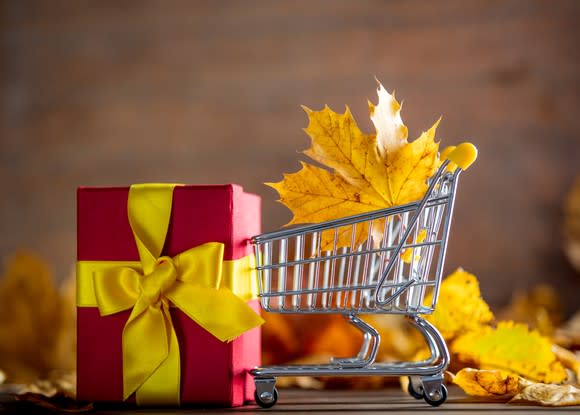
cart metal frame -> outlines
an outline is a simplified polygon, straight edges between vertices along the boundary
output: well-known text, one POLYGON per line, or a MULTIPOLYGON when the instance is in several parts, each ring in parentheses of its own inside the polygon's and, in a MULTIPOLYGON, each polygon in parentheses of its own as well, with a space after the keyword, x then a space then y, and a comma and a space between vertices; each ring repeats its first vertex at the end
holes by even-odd
POLYGON ((279 396, 274 384, 279 376, 409 376, 409 394, 436 407, 445 401, 447 393, 443 380, 443 374, 449 363, 450 358, 446 343, 437 329, 420 315, 432 313, 436 306, 451 222, 458 180, 463 169, 445 160, 428 182, 428 188, 423 198, 416 202, 325 222, 258 235, 252 238, 256 256, 261 307, 267 312, 304 314, 325 313, 341 314, 364 334, 359 354, 351 358, 332 358, 328 364, 271 366, 259 367, 252 370, 256 387, 255 400, 261 407, 273 407, 279 396), (380 333, 358 315, 377 314, 403 314, 422 334, 430 350, 430 358, 416 362, 376 362, 380 341, 380 333), (433 294, 431 304, 423 304, 428 290, 433 294))

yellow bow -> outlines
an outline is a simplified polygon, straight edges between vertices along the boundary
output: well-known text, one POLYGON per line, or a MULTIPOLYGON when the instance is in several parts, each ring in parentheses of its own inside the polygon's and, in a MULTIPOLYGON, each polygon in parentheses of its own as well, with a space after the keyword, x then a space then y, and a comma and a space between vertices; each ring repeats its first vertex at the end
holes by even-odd
POLYGON ((180 363, 179 346, 169 310, 170 303, 180 309, 199 325, 222 341, 230 341, 244 332, 263 323, 262 319, 240 298, 227 288, 221 288, 223 253, 223 244, 212 242, 192 248, 174 257, 159 257, 163 247, 170 219, 173 185, 133 185, 129 192, 128 215, 140 256, 141 267, 119 267, 94 271, 93 276, 95 296, 101 315, 105 316, 125 310, 132 309, 123 331, 122 343, 123 355, 124 400, 136 392, 137 404, 178 404, 180 388, 180 363))

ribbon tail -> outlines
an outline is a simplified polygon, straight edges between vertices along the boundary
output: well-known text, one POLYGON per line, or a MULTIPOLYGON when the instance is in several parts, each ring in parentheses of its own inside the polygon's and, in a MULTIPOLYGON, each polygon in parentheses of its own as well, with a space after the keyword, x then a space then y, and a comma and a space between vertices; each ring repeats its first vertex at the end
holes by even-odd
POLYGON ((123 396, 124 400, 128 399, 157 369, 167 357, 169 353, 170 338, 168 336, 169 329, 163 312, 160 307, 153 305, 142 307, 137 303, 124 328, 122 338, 123 360, 123 396))
POLYGON ((231 341, 246 331, 261 325, 264 321, 249 305, 237 296, 230 290, 226 288, 217 289, 203 286, 186 284, 178 281, 165 295, 168 299, 199 325, 221 341, 231 341))
POLYGON ((180 354, 177 336, 172 321, 168 305, 166 302, 162 306, 162 310, 166 325, 166 335, 169 340, 169 344, 168 355, 158 367, 136 391, 136 401, 138 405, 178 405, 180 402, 180 354))

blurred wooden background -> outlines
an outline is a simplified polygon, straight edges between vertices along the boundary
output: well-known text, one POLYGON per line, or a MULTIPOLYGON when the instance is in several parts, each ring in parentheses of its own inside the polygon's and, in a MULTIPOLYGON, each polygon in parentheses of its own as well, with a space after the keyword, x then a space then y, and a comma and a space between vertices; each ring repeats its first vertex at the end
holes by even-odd
POLYGON ((0 169, 3 187, 0 208, 0 257, 24 246, 38 252, 53 265, 59 279, 70 273, 75 259, 75 188, 80 185, 119 185, 148 181, 203 183, 235 182, 263 197, 263 229, 275 230, 289 220, 291 214, 276 202, 276 193, 261 183, 280 180, 282 173, 296 171, 309 140, 301 130, 308 123, 300 103, 319 110, 325 103, 340 112, 348 103, 364 131, 372 131, 365 100, 376 100, 374 76, 404 101, 403 116, 413 139, 442 115, 439 135, 444 146, 470 139, 480 148, 480 159, 461 182, 446 268, 448 272, 461 265, 479 276, 485 297, 493 304, 505 303, 513 291, 541 282, 554 284, 566 300, 569 311, 577 307, 580 277, 570 269, 561 251, 562 200, 580 166, 580 2, 572 1, 311 1, 139 1, 4 1, 0 3, 0 169))

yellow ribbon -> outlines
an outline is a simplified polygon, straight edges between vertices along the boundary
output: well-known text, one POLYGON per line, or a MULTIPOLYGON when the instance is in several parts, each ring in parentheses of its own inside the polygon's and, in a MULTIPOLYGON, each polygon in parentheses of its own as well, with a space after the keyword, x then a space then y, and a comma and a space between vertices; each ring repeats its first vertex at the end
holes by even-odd
MULTIPOLYGON (((179 347, 169 311, 170 304, 177 307, 203 328, 222 341, 229 341, 264 322, 245 302, 222 283, 223 244, 212 242, 195 247, 173 257, 160 257, 170 220, 172 197, 174 185, 149 184, 131 186, 128 201, 128 214, 140 257, 140 265, 124 262, 115 267, 105 266, 92 271, 94 296, 101 315, 105 316, 132 309, 124 328, 122 338, 123 360, 123 396, 125 400, 135 393, 138 404, 178 404, 180 388, 180 362, 179 347)), ((87 275, 85 270, 94 268, 79 265, 79 275, 87 275)), ((81 298, 88 298, 86 293, 81 298)))

